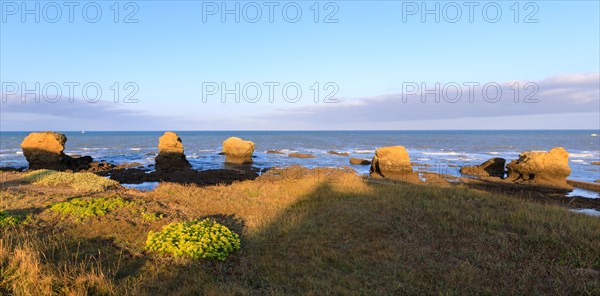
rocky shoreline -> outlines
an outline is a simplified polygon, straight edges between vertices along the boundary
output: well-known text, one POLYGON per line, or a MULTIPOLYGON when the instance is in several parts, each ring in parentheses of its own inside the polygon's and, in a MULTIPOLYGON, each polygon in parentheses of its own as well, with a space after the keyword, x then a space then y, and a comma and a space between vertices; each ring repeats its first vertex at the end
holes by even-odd
MULTIPOLYGON (((53 132, 30 133, 22 142, 23 153, 29 164, 28 170, 43 169, 78 172, 83 171, 92 172, 125 184, 138 184, 146 182, 170 182, 201 185, 230 184, 235 181, 254 180, 264 175, 274 177, 273 172, 308 171, 312 170, 294 165, 287 168, 269 168, 260 170, 252 166, 255 143, 235 137, 224 140, 222 153, 227 157, 223 169, 201 170, 193 170, 186 158, 182 139, 175 132, 165 132, 159 139, 154 169, 141 168, 136 164, 125 163, 116 165, 101 161, 95 161, 89 156, 73 157, 63 154, 67 140, 65 135, 53 132)), ((349 158, 348 165, 370 165, 370 179, 377 180, 407 182, 422 185, 432 184, 446 186, 458 184, 487 191, 501 191, 506 193, 552 199, 564 199, 575 187, 600 193, 600 184, 566 179, 571 171, 568 161, 568 153, 563 147, 556 147, 547 152, 533 151, 526 151, 520 154, 519 158, 508 162, 502 158, 493 158, 476 166, 465 166, 460 169, 461 176, 456 176, 428 171, 420 167, 416 170, 404 145, 377 148, 372 160, 365 159, 349 158)), ((578 196, 568 196, 569 203, 583 204, 590 208, 600 209, 600 199, 589 198, 578 196)), ((329 154, 347 158, 347 154, 329 150, 329 154)), ((288 157, 316 157, 312 155, 300 155, 291 152, 288 157)), ((24 168, 2 168, 3 171, 20 171, 24 168)), ((337 169, 352 170, 351 166, 337 169)), ((272 153, 282 153, 278 151, 268 151, 272 153)))

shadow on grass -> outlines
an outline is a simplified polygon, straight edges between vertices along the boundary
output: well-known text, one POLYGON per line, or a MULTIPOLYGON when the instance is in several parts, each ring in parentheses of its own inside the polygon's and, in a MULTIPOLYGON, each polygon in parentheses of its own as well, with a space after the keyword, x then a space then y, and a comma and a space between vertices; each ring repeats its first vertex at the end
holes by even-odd
MULTIPOLYGON (((346 192, 328 184, 323 184, 288 208, 269 225, 246 237, 241 250, 229 257, 226 262, 202 261, 165 265, 164 269, 141 283, 138 293, 148 295, 245 295, 346 295, 517 294, 592 294, 600 292, 600 224, 596 218, 575 215, 562 210, 503 197, 479 194, 466 189, 428 187, 406 184, 372 185, 367 193, 346 192)), ((223 219, 225 226, 237 227, 223 219)))
POLYGON ((311 192, 301 197, 264 227, 250 231, 246 226, 249 222, 232 215, 217 214, 198 218, 211 218, 242 235, 242 248, 223 262, 212 260, 180 260, 151 255, 135 255, 124 250, 121 242, 107 236, 79 239, 70 236, 69 230, 44 229, 50 235, 38 245, 44 246, 47 262, 54 266, 76 269, 81 263, 84 269, 93 267, 94 262, 102 262, 101 270, 116 284, 126 283, 119 287, 118 294, 153 295, 335 295, 529 294, 600 295, 600 219, 571 213, 556 207, 550 207, 514 198, 477 192, 465 188, 428 186, 398 183, 365 185, 367 190, 344 187, 342 183, 319 182, 311 192))

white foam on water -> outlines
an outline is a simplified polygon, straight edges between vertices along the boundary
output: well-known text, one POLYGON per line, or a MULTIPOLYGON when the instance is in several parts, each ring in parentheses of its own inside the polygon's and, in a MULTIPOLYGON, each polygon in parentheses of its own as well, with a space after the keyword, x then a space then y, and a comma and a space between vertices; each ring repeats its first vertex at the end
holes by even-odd
POLYGON ((497 155, 500 153, 498 152, 487 152, 487 154, 493 155, 497 155))
POLYGON ((590 153, 569 153, 569 157, 576 158, 587 158, 594 157, 594 155, 590 153))
POLYGON ((130 148, 130 150, 135 151, 139 151, 143 148, 134 147, 136 148, 130 148))
POLYGON ((577 213, 579 213, 593 216, 600 217, 600 211, 593 209, 571 209, 570 211, 577 213))
POLYGON ((574 159, 570 160, 572 162, 579 163, 583 163, 586 161, 578 159, 573 160, 574 159))
POLYGON ((422 152, 422 154, 427 155, 442 155, 440 156, 447 155, 461 155, 460 153, 456 152, 422 152))
POLYGON ((24 153, 21 151, 17 151, 16 153, 17 155, 21 155, 24 153))
POLYGON ((363 150, 358 149, 354 150, 354 153, 359 154, 371 154, 375 153, 375 150, 363 150))

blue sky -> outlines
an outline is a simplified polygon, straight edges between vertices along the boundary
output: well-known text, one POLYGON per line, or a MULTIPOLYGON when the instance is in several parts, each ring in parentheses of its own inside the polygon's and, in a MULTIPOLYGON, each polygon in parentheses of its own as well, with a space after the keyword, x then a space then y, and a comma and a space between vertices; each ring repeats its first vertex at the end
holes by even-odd
POLYGON ((231 1, 143 1, 119 3, 119 15, 116 23, 114 2, 97 1, 86 16, 94 18, 94 7, 99 7, 102 13, 95 24, 85 20, 82 9, 86 2, 74 7, 73 22, 69 22, 68 9, 61 1, 61 17, 56 16, 55 7, 39 1, 2 1, 0 79, 3 85, 1 130, 107 130, 332 129, 462 129, 599 128, 600 10, 598 1, 551 1, 529 2, 481 2, 473 8, 473 22, 469 21, 467 2, 456 1, 463 15, 454 23, 446 21, 457 16, 450 2, 396 1, 347 1, 327 2, 297 1, 289 4, 287 17, 294 18, 294 7, 300 7, 302 15, 296 23, 284 19, 282 9, 287 2, 276 2, 273 21, 269 22, 267 2, 231 1), (438 81, 441 87, 456 83, 465 91, 464 82, 501 85, 504 91, 500 102, 490 103, 480 96, 472 103, 452 104, 429 101, 421 103, 418 91, 406 104, 401 101, 407 82, 433 89, 438 81), (234 88, 237 82, 242 87, 254 83, 261 87, 262 96, 258 102, 234 101, 231 94, 223 104, 219 92, 203 101, 203 83, 234 88), (62 86, 63 97, 58 103, 34 102, 31 94, 21 103, 22 94, 11 86, 34 88, 37 81, 41 87, 33 92, 41 96, 43 87, 55 83, 62 86), (114 103, 112 85, 119 82, 121 99, 133 89, 121 89, 129 81, 137 86, 136 103, 114 103), (91 82, 100 86, 102 97, 98 103, 81 102, 81 86, 91 82), (514 94, 510 87, 517 80, 521 88, 529 82, 538 88, 521 89, 519 100, 531 91, 538 102, 532 104, 514 103, 514 94), (303 95, 294 104, 282 98, 281 89, 286 83, 297 83, 303 95), (231 14, 221 21, 221 4, 232 10, 236 4, 240 5, 240 22, 231 14), (429 10, 439 4, 440 23, 435 21, 435 14, 421 16, 423 2, 429 10), (77 82, 73 103, 69 102, 64 82, 77 82), (29 10, 39 6, 40 23, 35 22, 36 13, 22 16, 23 2, 29 10), (266 82, 277 83, 272 103, 268 101, 266 82), (262 8, 262 15, 255 24, 243 18, 254 18, 254 3, 262 8), (334 89, 336 103, 323 104, 323 97, 334 89), (315 103, 312 87, 317 82, 320 88, 319 103, 315 103), (324 23, 325 16, 335 11, 336 23, 324 23), (122 22, 134 10, 137 23, 122 22), (500 8, 497 22, 492 22, 496 7, 500 8), (208 8, 219 8, 215 15, 206 13, 208 8), (318 23, 313 20, 317 5, 319 9, 318 23), (406 14, 407 9, 419 8, 415 14, 406 14), (327 82, 338 87, 323 89, 327 82), (482 7, 488 7, 485 17, 482 7))

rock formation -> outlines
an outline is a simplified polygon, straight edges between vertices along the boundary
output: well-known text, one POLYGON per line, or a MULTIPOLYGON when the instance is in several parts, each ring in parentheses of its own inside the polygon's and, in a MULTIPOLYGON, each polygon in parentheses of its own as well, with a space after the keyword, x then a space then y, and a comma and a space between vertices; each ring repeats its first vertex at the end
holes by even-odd
POLYGON ((370 175, 374 177, 381 177, 412 182, 415 182, 419 180, 418 175, 414 174, 408 153, 404 146, 392 146, 388 147, 383 147, 376 149, 375 155, 372 160, 370 170, 370 175))
POLYGON ((563 147, 556 147, 547 152, 538 152, 530 151, 524 152, 519 155, 519 159, 511 161, 507 166, 508 172, 507 180, 518 183, 527 183, 543 185, 565 189, 572 190, 572 186, 567 183, 567 178, 571 171, 568 161, 569 154, 563 147))
POLYGON ((350 164, 357 165, 370 165, 371 163, 371 161, 365 159, 355 158, 350 158, 350 164))
POLYGON ((223 142, 223 147, 222 152, 226 157, 226 162, 238 164, 252 163, 252 157, 254 150, 255 144, 252 142, 243 140, 237 137, 230 137, 223 142))
POLYGON ((467 166, 461 167, 460 172, 462 174, 478 176, 486 176, 504 178, 505 170, 505 164, 506 160, 503 158, 491 158, 480 165, 474 166, 467 166))
POLYGON ((155 167, 157 171, 187 169, 191 168, 190 164, 187 160, 184 151, 183 145, 181 140, 176 133, 172 132, 165 132, 159 139, 158 150, 159 148, 159 153, 155 159, 156 165, 155 167))
POLYGON ((35 132, 30 134, 22 141, 21 146, 24 155, 29 164, 29 169, 33 170, 40 169, 65 170, 73 170, 75 171, 87 169, 93 160, 91 156, 86 156, 75 158, 65 154, 64 149, 67 139, 66 135, 53 132, 35 132))
POLYGON ((265 152, 268 154, 285 154, 280 150, 269 150, 265 152))
POLYGON ((332 155, 345 156, 349 156, 349 153, 345 152, 329 151, 327 153, 332 155))
POLYGON ((297 153, 292 153, 288 154, 288 157, 303 158, 315 158, 315 156, 311 154, 297 153))

